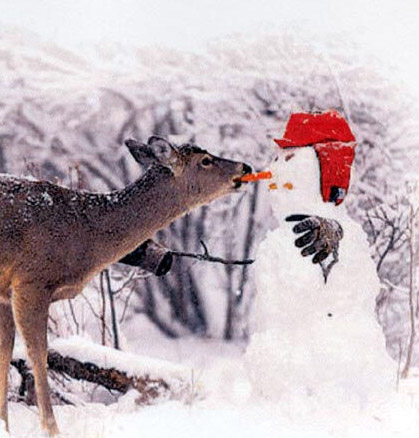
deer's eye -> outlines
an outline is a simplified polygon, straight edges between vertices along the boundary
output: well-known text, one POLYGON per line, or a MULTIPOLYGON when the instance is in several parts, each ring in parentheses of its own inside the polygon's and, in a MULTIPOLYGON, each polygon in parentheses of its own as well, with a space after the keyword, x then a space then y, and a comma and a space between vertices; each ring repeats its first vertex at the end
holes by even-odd
POLYGON ((201 164, 203 167, 207 167, 211 165, 212 164, 212 160, 208 157, 204 157, 201 162, 201 164))

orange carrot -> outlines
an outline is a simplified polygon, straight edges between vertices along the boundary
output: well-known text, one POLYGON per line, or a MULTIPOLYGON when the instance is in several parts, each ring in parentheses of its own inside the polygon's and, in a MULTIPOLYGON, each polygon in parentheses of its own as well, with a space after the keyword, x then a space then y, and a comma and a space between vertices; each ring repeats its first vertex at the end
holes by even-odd
POLYGON ((271 179, 272 177, 272 172, 270 171, 262 171, 254 174, 253 173, 245 175, 242 178, 241 176, 241 181, 246 182, 255 182, 259 180, 266 179, 271 179))

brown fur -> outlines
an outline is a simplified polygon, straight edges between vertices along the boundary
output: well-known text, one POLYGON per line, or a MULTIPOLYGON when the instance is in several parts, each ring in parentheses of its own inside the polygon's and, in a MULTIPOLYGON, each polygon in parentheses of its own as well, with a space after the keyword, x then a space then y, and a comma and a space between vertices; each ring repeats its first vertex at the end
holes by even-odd
MULTIPOLYGON (((235 190, 235 181, 248 170, 244 164, 214 157, 201 149, 188 146, 178 150, 173 149, 168 161, 156 161, 139 180, 122 190, 106 194, 72 190, 42 181, 33 181, 6 176, 0 177, 0 416, 7 423, 7 374, 12 353, 15 325, 19 331, 25 343, 33 368, 36 391, 42 426, 51 436, 58 432, 50 401, 46 370, 48 309, 51 302, 61 299, 72 298, 83 290, 87 282, 104 268, 130 252, 160 229, 164 228, 178 217, 196 207, 235 190), (211 166, 202 164, 205 157, 211 160, 211 166)), ((141 163, 142 147, 147 148, 147 165, 150 160, 149 146, 138 144, 128 146, 135 159, 141 163)))

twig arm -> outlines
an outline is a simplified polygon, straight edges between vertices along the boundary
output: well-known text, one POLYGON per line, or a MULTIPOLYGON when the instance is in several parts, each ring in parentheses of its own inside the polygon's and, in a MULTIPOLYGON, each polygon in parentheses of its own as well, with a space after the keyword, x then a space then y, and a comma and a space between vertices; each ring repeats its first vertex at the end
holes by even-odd
POLYGON ((171 250, 171 255, 179 257, 185 257, 194 258, 201 261, 206 261, 216 263, 220 263, 226 265, 248 265, 253 263, 255 261, 252 259, 238 260, 234 260, 224 259, 220 257, 210 255, 207 245, 201 240, 200 242, 203 248, 203 253, 191 253, 171 250))

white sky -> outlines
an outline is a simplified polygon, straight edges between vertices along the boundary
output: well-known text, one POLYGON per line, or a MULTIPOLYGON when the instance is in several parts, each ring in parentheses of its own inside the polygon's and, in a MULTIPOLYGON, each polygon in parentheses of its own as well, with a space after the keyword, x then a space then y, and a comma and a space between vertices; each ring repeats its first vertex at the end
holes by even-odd
POLYGON ((74 46, 91 42, 109 41, 141 45, 160 44, 188 50, 198 50, 209 39, 235 33, 245 33, 266 30, 280 31, 286 29, 300 29, 303 34, 320 33, 327 31, 341 31, 367 48, 383 59, 392 60, 399 68, 398 77, 406 81, 419 93, 419 57, 417 48, 419 41, 419 0, 0 0, 0 23, 34 31, 44 38, 65 46, 74 46))

